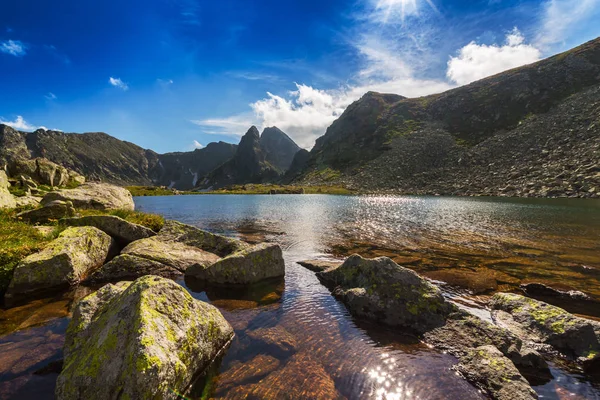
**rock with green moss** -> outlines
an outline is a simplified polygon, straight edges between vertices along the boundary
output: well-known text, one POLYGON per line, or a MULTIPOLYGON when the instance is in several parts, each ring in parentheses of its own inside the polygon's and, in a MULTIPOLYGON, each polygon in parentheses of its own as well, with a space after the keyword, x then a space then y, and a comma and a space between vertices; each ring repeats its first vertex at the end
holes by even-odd
POLYGON ((117 282, 115 281, 132 280, 147 275, 152 275, 173 278, 183 273, 174 267, 165 264, 151 259, 144 258, 129 254, 121 254, 110 261, 101 267, 88 278, 86 282, 94 283, 117 282))
POLYGON ((159 233, 159 237, 164 241, 180 242, 218 255, 221 257, 225 257, 231 254, 250 247, 247 243, 234 239, 204 231, 189 225, 184 224, 173 220, 167 220, 159 233))
POLYGON ((8 178, 4 170, 0 170, 0 208, 11 208, 11 209, 16 207, 16 202, 14 196, 9 192, 8 188, 10 185, 8 178))
POLYGON ((129 222, 119 217, 110 215, 95 215, 76 218, 68 218, 60 221, 69 226, 93 226, 108 234, 116 240, 121 246, 125 246, 134 241, 151 237, 157 234, 147 227, 129 222))
POLYGON ((60 400, 92 399, 177 399, 185 394, 196 376, 210 366, 214 359, 223 353, 234 335, 232 328, 215 307, 195 299, 182 287, 171 280, 153 276, 145 276, 129 284, 108 285, 84 299, 76 306, 66 334, 64 351, 65 359, 63 369, 57 380, 56 398, 60 400))
POLYGON ((191 277, 212 284, 249 284, 272 278, 280 277, 285 275, 285 264, 280 246, 276 244, 263 243, 232 254, 222 259, 211 265, 203 266, 199 264, 191 267, 186 271, 186 277, 191 277))
POLYGON ((341 266, 317 273, 319 280, 344 302, 352 314, 390 326, 407 328, 419 334, 443 325, 447 316, 454 310, 454 306, 447 302, 443 297, 439 289, 409 269, 400 266, 387 257, 382 257, 374 259, 365 259, 358 255, 352 255, 341 266))
POLYGON ((41 251, 27 257, 16 266, 13 277, 5 295, 8 300, 28 294, 62 288, 77 284, 105 262, 113 250, 114 242, 110 236, 94 227, 72 227, 63 231, 58 238, 51 242, 41 251))
POLYGON ((76 213, 72 203, 68 201, 55 200, 46 204, 42 207, 22 212, 17 215, 18 218, 33 224, 42 224, 62 219, 63 218, 71 217, 76 213))
POLYGON ((85 209, 111 210, 115 209, 134 210, 134 202, 131 194, 127 189, 104 183, 90 182, 82 185, 74 189, 62 189, 47 193, 43 198, 42 205, 49 203, 55 200, 71 201, 76 208, 85 209))
POLYGON ((181 272, 185 272, 189 268, 193 266, 201 268, 211 265, 220 260, 220 257, 214 254, 186 244, 178 242, 169 242, 161 240, 160 235, 140 240, 131 243, 122 250, 121 254, 125 254, 158 262, 176 269, 181 272))
POLYGON ((538 397, 527 381, 520 373, 512 362, 507 358, 495 347, 491 345, 479 347, 468 352, 465 356, 461 357, 460 363, 454 368, 459 372, 470 382, 489 395, 492 399, 501 400, 526 400, 537 399, 538 397))
POLYGON ((11 176, 25 175, 30 177, 37 182, 41 184, 53 187, 59 187, 67 185, 69 182, 69 170, 45 158, 40 157, 28 160, 24 159, 17 159, 10 163, 9 168, 11 176))
POLYGON ((543 302, 515 294, 507 293, 497 293, 491 298, 492 315, 497 323, 512 331, 519 336, 527 338, 532 341, 549 345, 571 357, 577 358, 586 363, 598 358, 600 353, 600 338, 595 331, 596 322, 575 316, 560 308, 543 302))
POLYGON ((27 196, 15 197, 16 205, 17 208, 32 208, 30 207, 36 208, 39 206, 42 199, 41 197, 29 195, 25 195, 27 196))
POLYGON ((473 349, 485 345, 493 345, 498 349, 517 366, 538 371, 548 372, 548 365, 539 353, 527 345, 519 338, 507 329, 495 325, 463 310, 450 314, 445 324, 424 334, 424 340, 428 343, 455 356, 460 357, 465 355, 473 349))

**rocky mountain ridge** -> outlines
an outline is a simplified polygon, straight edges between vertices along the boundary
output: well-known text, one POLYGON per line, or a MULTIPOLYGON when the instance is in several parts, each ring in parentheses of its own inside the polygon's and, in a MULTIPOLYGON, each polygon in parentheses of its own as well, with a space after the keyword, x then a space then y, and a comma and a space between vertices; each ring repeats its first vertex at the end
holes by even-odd
POLYGON ((400 96, 370 92, 351 105, 316 143, 295 182, 339 184, 370 191, 383 191, 417 194, 598 197, 600 192, 600 38, 569 51, 531 65, 518 68, 439 94, 412 99, 400 96))

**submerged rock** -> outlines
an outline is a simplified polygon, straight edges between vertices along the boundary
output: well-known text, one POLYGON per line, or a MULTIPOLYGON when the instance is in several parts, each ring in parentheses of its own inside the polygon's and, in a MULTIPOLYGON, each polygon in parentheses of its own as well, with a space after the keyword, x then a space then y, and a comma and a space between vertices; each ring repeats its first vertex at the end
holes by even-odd
POLYGON ((185 272, 190 266, 207 266, 216 262, 221 259, 216 255, 192 246, 177 242, 165 242, 158 236, 152 237, 136 241, 131 243, 122 250, 121 254, 131 255, 160 263, 176 269, 181 272, 185 272))
POLYGON ((76 307, 67 331, 64 350, 65 360, 63 369, 57 381, 56 392, 57 399, 180 399, 179 393, 185 394, 196 375, 206 369, 219 354, 226 348, 233 336, 233 330, 216 308, 193 298, 184 288, 172 281, 154 276, 145 276, 133 282, 105 286, 97 292, 83 299, 76 307))
POLYGON ((231 254, 245 249, 251 246, 247 243, 234 239, 204 231, 189 225, 184 224, 173 220, 167 220, 159 233, 160 240, 167 241, 178 242, 216 254, 221 257, 225 257, 231 254))
POLYGON ((10 185, 8 178, 4 170, 0 170, 0 208, 16 208, 16 202, 14 196, 10 193, 8 189, 10 185))
POLYGON ((298 344, 295 338, 285 328, 278 326, 274 327, 268 328, 261 328, 247 332, 247 335, 254 340, 261 343, 277 356, 281 356, 283 357, 288 356, 296 352, 298 344))
POLYGON ((62 288, 77 284, 93 271, 105 263, 111 252, 114 242, 110 236, 94 227, 71 227, 63 231, 58 238, 50 243, 41 251, 27 257, 17 265, 11 282, 6 293, 7 299, 26 294, 53 289, 62 288))
POLYGON ((147 275, 154 275, 164 277, 173 278, 183 273, 176 268, 151 259, 144 258, 128 254, 121 254, 102 266, 87 279, 87 282, 94 283, 115 282, 125 280, 132 280, 147 275))
POLYGON ((522 400, 537 399, 538 397, 525 379, 519 372, 511 361, 507 358, 495 347, 491 345, 479 347, 470 351, 460 359, 460 363, 455 367, 466 379, 485 392, 493 399, 502 400, 522 400))
POLYGON ((191 267, 186 271, 186 276, 190 277, 213 284, 248 284, 271 278, 280 277, 285 275, 285 264, 280 246, 275 244, 263 243, 234 253, 218 261, 211 265, 202 265, 198 264, 191 267))
POLYGON ((127 189, 109 184, 108 183, 86 183, 74 189, 63 189, 47 193, 42 200, 42 206, 56 200, 71 201, 76 208, 87 209, 109 210, 116 209, 134 210, 134 202, 131 194, 127 189))
POLYGON ((75 211, 71 202, 67 201, 55 200, 44 205, 43 207, 32 210, 21 212, 16 217, 34 224, 39 224, 47 223, 53 220, 59 220, 66 217, 70 217, 74 215, 75 211))
POLYGON ((343 263, 340 261, 316 260, 306 260, 302 261, 299 261, 298 264, 312 271, 317 272, 321 272, 331 268, 334 268, 339 266, 343 263))
POLYGON ((67 225, 72 226, 93 226, 103 231, 118 241, 120 245, 125 246, 134 241, 154 236, 157 234, 147 227, 129 222, 117 216, 103 215, 97 215, 95 216, 88 216, 77 218, 70 218, 60 221, 67 225))
POLYGON ((246 362, 238 362, 228 369, 218 377, 218 387, 219 389, 216 395, 218 398, 221 395, 226 396, 228 391, 235 387, 246 383, 250 383, 258 381, 279 368, 281 363, 277 358, 261 354, 246 362))
POLYGON ((543 302, 515 294, 507 293, 497 293, 491 298, 492 316, 497 322, 521 337, 526 337, 531 341, 548 344, 560 351, 587 363, 598 358, 600 354, 599 336, 595 330, 599 324, 593 321, 573 315, 562 309, 543 302))
POLYGON ((584 301, 595 302, 592 298, 583 292, 574 290, 564 291, 556 289, 541 283, 528 283, 519 286, 528 296, 535 297, 557 297, 566 300, 580 301, 584 301))
POLYGON ((352 255, 339 267, 316 273, 319 280, 344 302, 352 314, 390 326, 399 326, 421 333, 443 325, 447 316, 454 310, 454 306, 446 302, 438 288, 434 286, 411 270, 400 266, 387 257, 382 257, 374 259, 365 259, 358 255, 352 255))

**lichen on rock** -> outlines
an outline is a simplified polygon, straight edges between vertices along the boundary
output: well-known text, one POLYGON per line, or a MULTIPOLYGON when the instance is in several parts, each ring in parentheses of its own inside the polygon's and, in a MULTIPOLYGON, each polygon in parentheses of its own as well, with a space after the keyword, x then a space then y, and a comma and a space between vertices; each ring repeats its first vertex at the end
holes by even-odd
POLYGON ((85 209, 112 210, 119 209, 130 210, 134 210, 135 207, 131 193, 127 189, 104 183, 90 182, 82 185, 74 189, 62 189, 47 193, 43 198, 42 206, 55 200, 71 201, 76 208, 85 209))
POLYGON ((233 337, 233 329, 215 307, 195 299, 184 289, 173 281, 155 276, 145 276, 133 282, 106 286, 82 300, 76 307, 66 335, 64 368, 57 380, 56 399, 175 399, 186 392, 199 372, 204 371, 227 346, 233 337))

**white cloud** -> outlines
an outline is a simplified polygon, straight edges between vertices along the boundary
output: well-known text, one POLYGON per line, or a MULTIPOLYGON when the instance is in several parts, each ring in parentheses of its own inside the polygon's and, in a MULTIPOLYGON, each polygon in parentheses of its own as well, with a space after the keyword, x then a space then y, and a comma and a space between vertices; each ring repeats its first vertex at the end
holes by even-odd
POLYGON ((129 86, 119 78, 110 77, 109 80, 109 82, 112 86, 117 87, 125 91, 129 90, 129 86))
POLYGON ((26 53, 26 47, 21 41, 15 40, 8 40, 6 41, 0 42, 0 52, 13 55, 13 56, 20 57, 24 56, 26 53))
POLYGON ((5 120, 2 118, 0 118, 0 124, 8 125, 9 126, 13 128, 18 130, 29 131, 33 131, 40 128, 46 129, 43 127, 38 127, 28 123, 22 116, 17 116, 15 120, 13 121, 9 121, 5 120))
POLYGON ((193 144, 194 149, 202 149, 204 147, 201 143, 196 140, 195 141, 194 139, 193 144))
POLYGON ((585 20, 591 21, 596 24, 600 15, 600 0, 547 0, 543 6, 543 14, 541 26, 535 41, 536 45, 546 50, 550 46, 562 43, 568 38, 571 31, 578 28, 578 25, 585 20))
POLYGON ((57 97, 54 93, 50 92, 48 92, 44 97, 48 100, 50 101, 58 99, 57 98, 57 97))
POLYGON ((541 59, 542 55, 541 51, 537 48, 530 44, 526 44, 524 37, 516 27, 514 30, 507 34, 505 44, 501 46, 493 45, 478 44, 473 41, 459 50, 458 56, 450 58, 448 62, 447 77, 458 84, 463 85, 512 68, 535 62, 541 59))
POLYGON ((244 114, 236 115, 230 117, 199 120, 191 120, 190 122, 203 128, 202 132, 206 134, 224 135, 228 136, 239 137, 243 136, 252 125, 256 125, 256 119, 251 113, 245 113, 244 114))
POLYGON ((369 16, 374 22, 382 23, 384 24, 398 22, 403 23, 405 19, 409 16, 417 15, 425 10, 430 9, 436 13, 440 13, 432 0, 422 0, 430 6, 424 10, 420 5, 420 0, 371 0, 373 9, 369 16))

